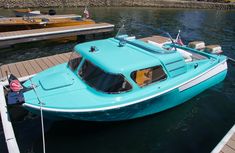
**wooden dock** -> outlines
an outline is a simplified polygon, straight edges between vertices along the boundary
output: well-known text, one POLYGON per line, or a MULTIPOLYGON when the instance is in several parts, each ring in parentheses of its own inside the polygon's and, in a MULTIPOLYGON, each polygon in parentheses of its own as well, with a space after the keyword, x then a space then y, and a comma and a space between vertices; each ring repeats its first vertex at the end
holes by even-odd
POLYGON ((8 32, 1 32, 0 35, 0 46, 12 45, 15 44, 19 43, 36 41, 50 39, 66 37, 93 34, 103 33, 110 32, 114 30, 114 25, 107 23, 99 23, 95 24, 91 24, 72 26, 59 27, 51 28, 36 29, 28 30, 24 30, 8 32))
POLYGON ((5 75, 9 74, 8 75, 12 73, 13 74, 17 77, 23 79, 21 78, 29 77, 48 68, 62 63, 67 62, 70 56, 71 52, 67 52, 69 53, 65 53, 49 56, 25 61, 14 63, 3 65, 0 68, 0 83, 2 79, 2 82, 6 81, 7 76, 5 75))
POLYGON ((211 153, 235 153, 235 124, 224 137, 219 143, 213 150, 211 153))

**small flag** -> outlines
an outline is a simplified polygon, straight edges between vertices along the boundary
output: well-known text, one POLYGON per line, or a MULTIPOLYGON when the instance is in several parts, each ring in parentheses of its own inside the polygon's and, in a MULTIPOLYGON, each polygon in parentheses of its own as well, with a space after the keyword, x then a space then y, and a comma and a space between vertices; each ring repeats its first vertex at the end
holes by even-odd
POLYGON ((89 12, 87 8, 88 7, 85 7, 84 14, 85 18, 89 18, 90 17, 89 12))
POLYGON ((178 38, 176 41, 176 43, 180 45, 181 46, 185 45, 184 44, 179 35, 178 38))

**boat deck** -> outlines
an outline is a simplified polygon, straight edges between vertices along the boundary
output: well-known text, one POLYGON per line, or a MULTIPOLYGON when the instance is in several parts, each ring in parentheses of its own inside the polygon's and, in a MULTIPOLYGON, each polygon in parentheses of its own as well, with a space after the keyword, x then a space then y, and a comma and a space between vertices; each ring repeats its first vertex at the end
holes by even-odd
POLYGON ((46 57, 38 58, 36 59, 19 62, 3 65, 0 68, 0 81, 5 81, 7 77, 5 76, 8 74, 14 74, 16 77, 21 78, 31 76, 48 68, 62 63, 67 62, 70 56, 71 52, 67 53, 64 53, 46 57))
MULTIPOLYGON (((161 36, 155 35, 157 36, 153 36, 140 39, 141 40, 146 42, 151 41, 161 44, 166 42, 169 41, 169 38, 161 36)), ((194 52, 190 51, 188 51, 192 56, 193 60, 200 60, 208 58, 204 56, 194 52)))
POLYGON ((15 44, 19 43, 36 41, 50 39, 66 37, 93 34, 109 32, 113 31, 114 27, 114 25, 107 23, 98 23, 94 24, 90 24, 71 26, 58 27, 48 28, 37 29, 27 30, 23 30, 8 32, 1 32, 0 35, 0 46, 12 45, 15 44))
POLYGON ((235 153, 235 124, 230 130, 219 143, 214 149, 211 153, 235 153))

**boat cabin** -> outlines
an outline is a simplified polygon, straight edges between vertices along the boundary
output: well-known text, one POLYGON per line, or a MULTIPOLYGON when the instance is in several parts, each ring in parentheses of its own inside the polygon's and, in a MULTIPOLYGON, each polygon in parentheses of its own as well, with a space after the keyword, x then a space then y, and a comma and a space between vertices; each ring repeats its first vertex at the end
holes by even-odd
POLYGON ((93 42, 89 42, 77 45, 74 52, 72 54, 68 63, 68 68, 76 74, 82 81, 93 89, 106 93, 110 93, 111 94, 127 92, 136 88, 143 88, 156 83, 185 74, 189 69, 188 63, 198 60, 208 59, 207 57, 202 55, 184 50, 180 48, 175 49, 169 44, 165 46, 165 48, 153 42, 148 42, 144 40, 140 40, 133 38, 123 41, 116 38, 112 38, 108 39, 95 41, 95 47, 93 42))

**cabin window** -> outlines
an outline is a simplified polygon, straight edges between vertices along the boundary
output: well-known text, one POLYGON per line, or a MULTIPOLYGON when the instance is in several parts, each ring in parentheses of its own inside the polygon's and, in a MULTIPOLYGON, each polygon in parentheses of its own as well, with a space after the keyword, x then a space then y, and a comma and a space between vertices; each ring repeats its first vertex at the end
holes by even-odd
POLYGON ((138 85, 142 87, 150 84, 156 82, 163 80, 165 80, 167 76, 166 75, 161 66, 154 66, 156 67, 152 67, 148 68, 135 71, 131 73, 131 77, 138 85))
POLYGON ((82 59, 81 55, 79 54, 75 51, 71 54, 68 64, 72 71, 76 70, 82 59))
POLYGON ((108 73, 104 71, 98 67, 94 65, 90 62, 86 60, 83 64, 81 68, 78 73, 79 73, 79 76, 90 86, 96 89, 96 90, 108 93, 119 93, 133 89, 129 82, 126 81, 123 75, 119 74, 114 74, 108 73))

